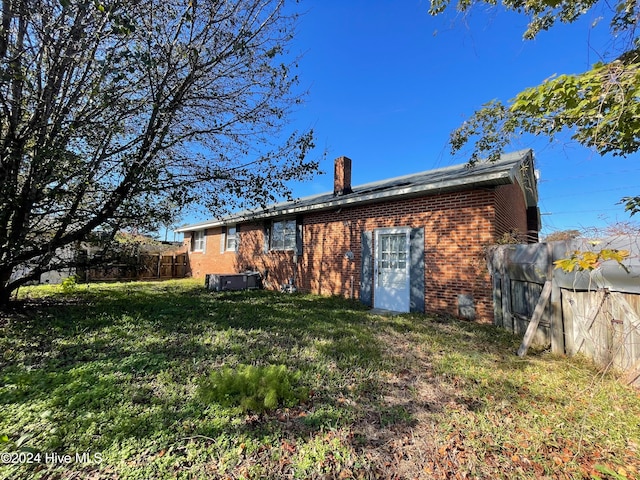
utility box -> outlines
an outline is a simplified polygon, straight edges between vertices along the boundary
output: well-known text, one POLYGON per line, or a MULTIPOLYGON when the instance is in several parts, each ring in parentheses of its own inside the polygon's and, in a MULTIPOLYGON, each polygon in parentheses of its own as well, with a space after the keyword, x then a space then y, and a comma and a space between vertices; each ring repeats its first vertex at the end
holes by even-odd
POLYGON ((245 272, 247 273, 219 274, 207 274, 205 277, 205 286, 208 290, 215 291, 246 290, 244 289, 256 289, 261 287, 260 276, 259 272, 245 272))

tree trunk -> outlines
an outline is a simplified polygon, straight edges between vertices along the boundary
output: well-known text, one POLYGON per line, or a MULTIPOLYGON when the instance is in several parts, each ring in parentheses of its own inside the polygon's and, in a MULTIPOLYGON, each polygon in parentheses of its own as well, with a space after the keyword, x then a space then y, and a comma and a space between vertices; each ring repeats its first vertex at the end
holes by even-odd
POLYGON ((0 308, 6 307, 9 303, 11 297, 12 289, 8 287, 11 276, 12 270, 5 267, 0 267, 0 308))

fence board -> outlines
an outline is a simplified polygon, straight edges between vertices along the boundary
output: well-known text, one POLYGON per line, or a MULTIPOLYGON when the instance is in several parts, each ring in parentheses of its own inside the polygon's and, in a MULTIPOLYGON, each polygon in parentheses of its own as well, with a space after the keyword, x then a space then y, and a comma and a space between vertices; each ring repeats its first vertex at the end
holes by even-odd
POLYGON ((502 312, 503 324, 507 330, 514 331, 514 326, 513 317, 511 311, 511 282, 508 276, 506 274, 503 278, 503 298, 502 302, 503 314, 502 312))
POLYGON ((629 239, 619 238, 606 244, 622 243, 632 252, 629 262, 625 261, 625 270, 615 265, 604 265, 603 272, 597 271, 588 283, 582 278, 590 272, 575 274, 575 282, 565 273, 553 269, 553 262, 567 255, 569 243, 500 246, 493 250, 487 261, 493 278, 494 320, 495 324, 524 337, 523 345, 543 343, 549 345, 554 353, 573 355, 581 352, 603 367, 613 366, 624 371, 630 371, 629 375, 640 387, 640 295, 636 279, 640 277, 640 236, 629 239), (543 281, 551 281, 549 297, 545 308, 539 306, 543 281))
POLYGON ((624 371, 632 367, 640 358, 639 354, 640 334, 640 317, 633 306, 637 301, 638 295, 618 292, 578 292, 562 289, 566 333, 565 338, 569 351, 569 341, 573 340, 574 344, 569 354, 582 353, 592 358, 603 367, 611 365, 624 371), (567 318, 571 318, 572 324, 568 325, 567 318))
POLYGON ((150 254, 120 259, 121 263, 88 268, 84 273, 85 281, 108 281, 131 280, 144 280, 178 278, 184 278, 188 270, 186 254, 168 255, 150 254))
POLYGON ((545 283, 528 326, 521 345, 517 353, 520 357, 526 355, 527 351, 530 346, 538 328, 538 325, 545 309, 548 300, 551 294, 552 282, 548 279, 545 283))
POLYGON ((504 327, 503 315, 502 296, 502 278, 498 275, 494 275, 493 280, 493 294, 494 316, 494 322, 498 327, 504 327))
POLYGON ((638 295, 626 294, 615 292, 612 295, 617 311, 611 321, 617 326, 621 338, 619 343, 624 347, 615 360, 616 365, 625 370, 632 368, 640 357, 639 353, 640 339, 640 315, 636 312, 640 311, 637 307, 634 308, 633 304, 638 304, 640 299, 638 295))
POLYGON ((572 304, 576 302, 571 296, 571 292, 561 289, 561 302, 562 320, 564 332, 565 352, 569 355, 575 355, 577 352, 576 345, 574 339, 574 318, 572 304))
POLYGON ((559 354, 565 354, 565 342, 562 318, 562 305, 561 290, 557 284, 558 283, 552 281, 552 289, 549 304, 549 314, 551 349, 552 353, 559 354))

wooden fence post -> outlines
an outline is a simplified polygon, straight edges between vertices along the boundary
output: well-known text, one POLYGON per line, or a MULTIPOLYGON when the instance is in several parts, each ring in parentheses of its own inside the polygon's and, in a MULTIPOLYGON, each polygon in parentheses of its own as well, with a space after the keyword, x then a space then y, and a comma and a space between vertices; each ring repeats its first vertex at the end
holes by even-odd
POLYGON ((503 311, 502 315, 503 321, 503 326, 509 330, 510 332, 515 333, 513 318, 511 311, 511 280, 506 272, 502 278, 502 307, 503 311))
POLYGON ((563 297, 561 292, 561 304, 563 319, 563 325, 565 334, 564 338, 565 342, 565 350, 567 355, 571 356, 576 354, 577 350, 575 344, 575 325, 572 304, 576 301, 567 295, 563 297))
POLYGON ((547 280, 551 280, 551 293, 549 305, 550 321, 551 349, 552 353, 561 354, 565 354, 565 346, 562 309, 561 300, 561 292, 555 277, 554 272, 553 243, 547 243, 547 261, 548 265, 547 280))
POLYGON ((494 317, 494 324, 499 327, 504 327, 503 315, 502 298, 502 276, 501 272, 494 272, 493 277, 493 295, 494 317))
POLYGON ((554 278, 552 277, 551 282, 552 282, 550 302, 551 320, 551 349, 552 353, 565 354, 565 341, 563 323, 563 314, 561 300, 561 290, 554 278))

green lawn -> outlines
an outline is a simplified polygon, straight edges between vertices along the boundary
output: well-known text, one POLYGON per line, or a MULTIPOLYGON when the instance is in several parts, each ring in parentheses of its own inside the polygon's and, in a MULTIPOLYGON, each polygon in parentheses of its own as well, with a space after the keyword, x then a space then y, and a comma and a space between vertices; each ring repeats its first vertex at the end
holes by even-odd
POLYGON ((613 374, 602 375, 583 359, 562 358, 538 351, 523 359, 514 355, 520 340, 500 330, 453 319, 419 315, 375 316, 358 303, 338 298, 282 294, 265 291, 208 294, 197 281, 187 280, 158 283, 96 284, 63 290, 59 287, 32 287, 20 290, 23 303, 13 311, 0 313, 0 441, 0 479, 174 478, 637 478, 640 474, 640 397, 637 390, 622 385, 613 374), (202 393, 212 372, 236 373, 249 365, 262 368, 284 365, 292 388, 300 394, 274 410, 257 413, 235 405, 231 394, 218 401, 202 393))

